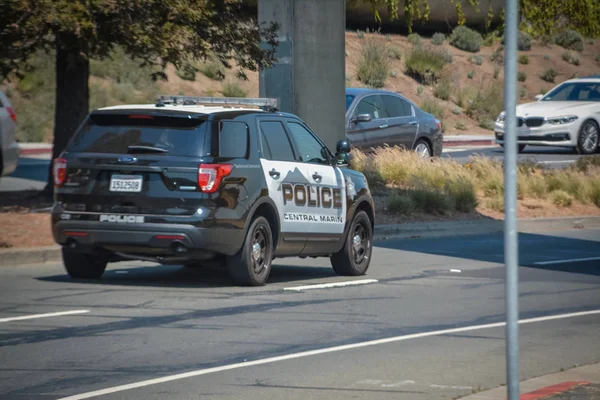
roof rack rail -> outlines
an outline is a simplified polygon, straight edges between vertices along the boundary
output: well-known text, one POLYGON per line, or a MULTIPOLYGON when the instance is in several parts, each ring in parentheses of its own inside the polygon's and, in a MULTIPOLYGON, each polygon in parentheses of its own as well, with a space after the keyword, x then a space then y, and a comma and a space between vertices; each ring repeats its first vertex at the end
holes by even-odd
POLYGON ((172 95, 158 95, 156 106, 159 107, 163 107, 166 105, 198 105, 202 104, 211 105, 228 105, 255 106, 267 111, 278 111, 278 100, 274 98, 244 98, 222 97, 206 97, 194 96, 172 95))

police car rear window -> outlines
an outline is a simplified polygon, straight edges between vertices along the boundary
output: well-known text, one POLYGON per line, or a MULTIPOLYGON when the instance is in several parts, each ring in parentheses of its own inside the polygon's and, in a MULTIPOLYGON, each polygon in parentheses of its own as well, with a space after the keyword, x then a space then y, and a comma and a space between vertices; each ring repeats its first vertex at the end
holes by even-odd
POLYGON ((67 149, 72 152, 133 154, 142 152, 180 156, 203 156, 206 134, 206 117, 200 117, 156 116, 144 114, 98 114, 91 115, 79 130, 67 149))

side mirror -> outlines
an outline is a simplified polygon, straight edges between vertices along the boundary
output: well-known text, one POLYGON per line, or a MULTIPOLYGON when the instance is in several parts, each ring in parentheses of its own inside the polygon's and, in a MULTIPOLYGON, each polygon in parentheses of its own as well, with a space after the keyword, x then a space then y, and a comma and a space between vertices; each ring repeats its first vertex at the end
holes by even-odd
POLYGON ((541 100, 544 96, 545 95, 539 94, 535 96, 535 100, 537 101, 541 100))
POLYGON ((351 157, 350 150, 351 152, 351 146, 348 140, 344 139, 338 141, 336 145, 336 163, 339 165, 346 165, 350 163, 351 157))
POLYGON ((358 122, 368 122, 372 120, 372 116, 369 114, 359 114, 350 121, 355 123, 358 122))

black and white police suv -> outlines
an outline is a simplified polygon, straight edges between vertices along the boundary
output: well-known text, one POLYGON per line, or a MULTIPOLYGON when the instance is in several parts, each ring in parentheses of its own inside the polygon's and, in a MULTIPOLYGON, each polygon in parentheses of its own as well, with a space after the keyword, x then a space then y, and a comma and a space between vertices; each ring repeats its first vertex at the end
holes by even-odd
POLYGON ((54 160, 55 202, 52 212, 52 227, 55 241, 62 246, 64 264, 69 275, 76 278, 100 278, 108 263, 130 259, 191 266, 208 264, 225 266, 233 279, 241 285, 264 285, 269 276, 272 260, 277 257, 330 257, 334 272, 343 275, 361 275, 366 273, 371 258, 374 223, 374 206, 365 176, 346 167, 350 146, 345 140, 339 141, 335 157, 317 136, 295 115, 278 112, 276 99, 245 99, 160 96, 156 104, 117 106, 92 111, 59 158, 54 160))

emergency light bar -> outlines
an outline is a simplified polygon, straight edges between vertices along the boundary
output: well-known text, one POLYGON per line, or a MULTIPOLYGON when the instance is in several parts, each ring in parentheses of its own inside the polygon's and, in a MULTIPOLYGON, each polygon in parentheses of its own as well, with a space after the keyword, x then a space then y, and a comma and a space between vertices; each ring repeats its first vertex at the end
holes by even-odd
POLYGON ((262 108, 271 111, 277 110, 278 100, 274 98, 243 98, 221 97, 205 97, 193 96, 171 95, 162 95, 158 97, 156 105, 158 107, 163 107, 166 105, 198 105, 202 104, 209 105, 230 105, 253 106, 262 108))

